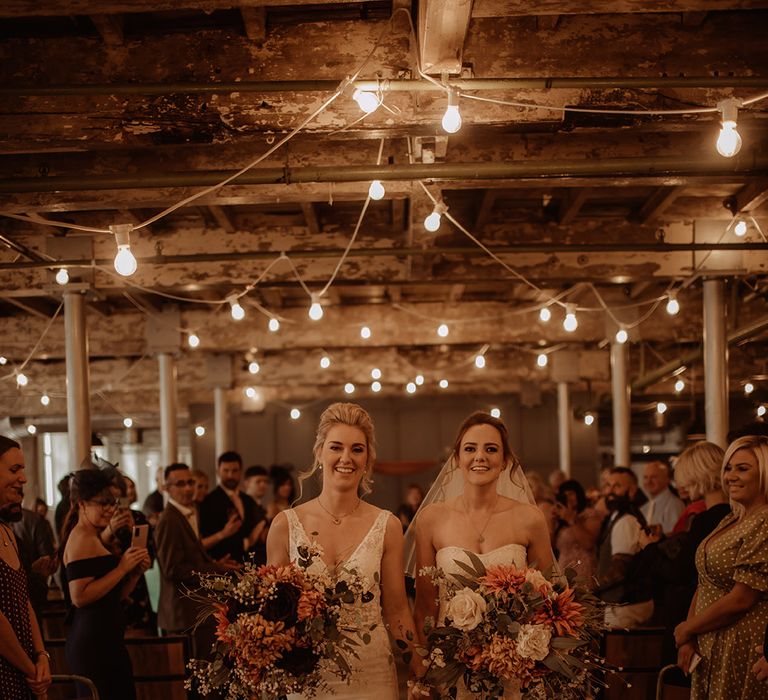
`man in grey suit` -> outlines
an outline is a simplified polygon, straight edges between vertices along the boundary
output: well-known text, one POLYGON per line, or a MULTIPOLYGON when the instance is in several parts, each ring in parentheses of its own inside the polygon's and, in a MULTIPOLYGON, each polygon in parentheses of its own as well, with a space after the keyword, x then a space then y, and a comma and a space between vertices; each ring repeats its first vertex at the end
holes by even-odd
POLYGON ((198 573, 222 573, 232 570, 233 566, 225 562, 219 563, 210 558, 200 543, 196 510, 194 506, 195 480, 187 464, 175 463, 165 468, 165 484, 169 500, 159 518, 155 531, 155 539, 157 558, 160 570, 160 593, 158 607, 158 624, 165 633, 190 635, 192 657, 197 658, 209 658, 215 633, 212 618, 194 629, 200 605, 188 597, 184 592, 198 588, 198 573))

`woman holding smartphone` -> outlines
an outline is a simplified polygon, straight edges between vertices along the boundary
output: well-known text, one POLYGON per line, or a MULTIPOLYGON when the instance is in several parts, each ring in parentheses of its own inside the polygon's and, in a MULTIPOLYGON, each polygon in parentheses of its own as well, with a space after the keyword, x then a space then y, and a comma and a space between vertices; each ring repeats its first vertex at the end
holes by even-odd
POLYGON ((71 478, 71 508, 63 529, 61 546, 70 595, 73 605, 70 630, 65 647, 67 661, 72 672, 90 678, 97 687, 100 696, 112 700, 136 700, 131 663, 123 641, 124 633, 122 603, 149 565, 149 557, 146 548, 130 547, 119 557, 108 550, 99 535, 108 525, 117 506, 117 500, 111 488, 113 475, 93 468, 76 471, 71 478))

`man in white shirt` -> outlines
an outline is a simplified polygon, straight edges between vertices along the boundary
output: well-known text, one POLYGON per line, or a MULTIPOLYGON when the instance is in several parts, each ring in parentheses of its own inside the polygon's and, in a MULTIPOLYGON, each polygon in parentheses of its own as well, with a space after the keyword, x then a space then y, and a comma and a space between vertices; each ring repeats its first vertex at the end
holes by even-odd
POLYGON ((668 465, 660 461, 652 461, 645 465, 643 473, 643 489, 650 501, 642 506, 641 510, 649 526, 655 526, 667 535, 671 534, 680 516, 685 508, 685 504, 669 489, 670 477, 668 465))

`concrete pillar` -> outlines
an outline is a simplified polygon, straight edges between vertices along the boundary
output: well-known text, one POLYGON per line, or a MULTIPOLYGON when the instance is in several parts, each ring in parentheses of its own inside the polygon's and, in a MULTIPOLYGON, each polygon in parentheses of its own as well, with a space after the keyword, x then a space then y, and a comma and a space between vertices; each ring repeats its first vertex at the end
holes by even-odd
POLYGON ((160 413, 162 467, 178 461, 177 407, 177 375, 175 358, 169 353, 159 353, 160 413))
POLYGON ((85 319, 84 297, 78 292, 64 292, 64 297, 67 411, 69 454, 69 469, 78 469, 81 463, 90 453, 91 439, 87 333, 85 319))
POLYGON ((567 382, 557 382, 558 408, 559 464, 560 469, 570 478, 571 472, 571 411, 569 391, 569 386, 567 382))
POLYGON ((728 349, 726 335, 726 307, 724 290, 725 282, 721 279, 708 279, 703 282, 704 358, 705 382, 705 415, 707 440, 725 448, 727 447, 728 420, 728 349))
POLYGON ((215 443, 216 459, 224 452, 231 449, 229 433, 228 392, 227 388, 217 387, 214 390, 215 414, 215 443))
POLYGON ((614 342, 611 345, 612 408, 614 448, 614 466, 629 467, 631 462, 630 445, 630 406, 631 390, 628 380, 628 345, 614 342))

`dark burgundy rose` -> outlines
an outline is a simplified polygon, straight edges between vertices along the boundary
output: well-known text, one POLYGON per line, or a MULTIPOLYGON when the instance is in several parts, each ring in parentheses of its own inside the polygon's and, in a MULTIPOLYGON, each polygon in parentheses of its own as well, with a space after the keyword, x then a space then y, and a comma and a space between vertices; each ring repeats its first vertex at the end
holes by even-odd
POLYGON ((274 622, 283 621, 287 629, 294 626, 298 623, 298 604, 300 596, 300 591, 293 584, 285 582, 280 582, 275 584, 273 596, 265 602, 260 613, 266 620, 274 622))
POLYGON ((285 653, 280 659, 275 662, 275 666, 296 676, 305 675, 314 671, 321 658, 309 648, 297 647, 285 653))

